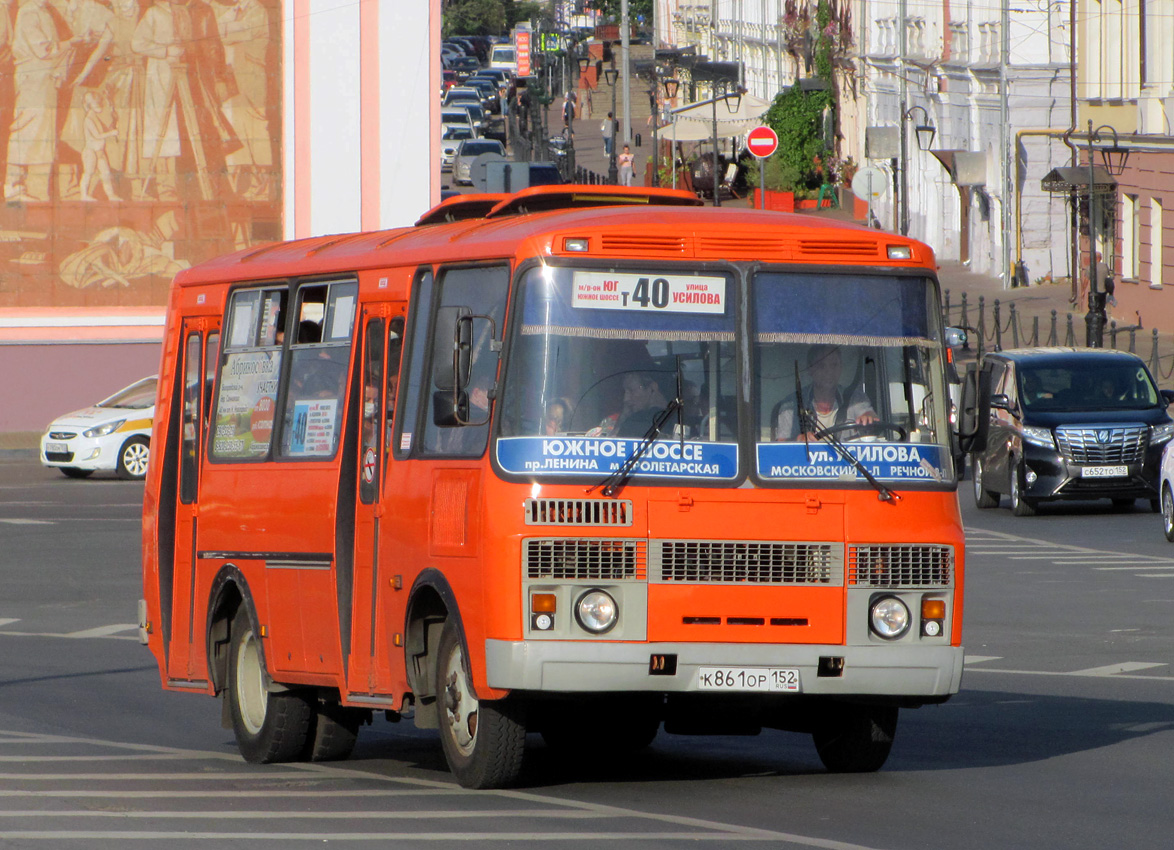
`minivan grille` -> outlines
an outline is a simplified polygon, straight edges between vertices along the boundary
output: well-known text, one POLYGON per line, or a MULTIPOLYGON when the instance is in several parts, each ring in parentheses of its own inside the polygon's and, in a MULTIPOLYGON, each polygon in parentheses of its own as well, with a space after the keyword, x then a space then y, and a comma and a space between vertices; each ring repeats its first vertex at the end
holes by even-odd
POLYGON ((647 541, 628 539, 531 538, 524 540, 523 560, 526 577, 532 579, 591 581, 604 580, 645 580, 647 541))
POLYGON ((1056 429, 1056 439, 1060 450, 1066 459, 1072 462, 1090 464, 1130 464, 1143 462, 1148 442, 1148 426, 1133 426, 1109 425, 1102 427, 1061 427, 1056 429))
POLYGON ((652 542, 650 571, 660 582, 703 583, 746 583, 792 585, 842 585, 842 548, 829 543, 753 541, 660 540, 652 542))
POLYGON ((954 554, 952 547, 945 546, 908 544, 904 545, 870 545, 849 547, 848 564, 848 585, 861 586, 896 587, 913 586, 949 586, 952 581, 954 554))

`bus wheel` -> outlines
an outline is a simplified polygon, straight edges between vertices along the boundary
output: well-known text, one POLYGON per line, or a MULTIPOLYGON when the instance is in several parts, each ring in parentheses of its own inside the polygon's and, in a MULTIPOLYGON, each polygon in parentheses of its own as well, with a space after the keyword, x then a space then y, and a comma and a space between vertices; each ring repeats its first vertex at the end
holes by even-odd
POLYGON ((318 705, 313 723, 312 734, 307 737, 307 745, 303 756, 311 762, 343 760, 349 757, 354 748, 363 716, 363 711, 344 707, 335 702, 325 702, 318 705))
POLYGON ((504 787, 515 779, 521 769, 526 727, 516 716, 517 708, 506 701, 480 701, 475 697, 470 680, 459 627, 450 618, 443 627, 436 666, 436 690, 441 742, 448 766, 462 787, 480 789, 504 787))
POLYGON ((251 763, 285 762, 298 759, 306 748, 312 711, 308 701, 300 694, 292 691, 270 692, 268 675, 265 671, 259 636, 255 634, 246 611, 242 607, 232 623, 229 680, 225 697, 229 702, 232 724, 238 748, 245 760, 251 763))
POLYGON ((819 757, 828 770, 835 773, 852 773, 875 772, 883 766, 891 750, 898 719, 898 708, 894 706, 842 705, 833 708, 812 733, 819 757))
POLYGON ((149 457, 149 443, 145 437, 136 437, 127 441, 119 451, 116 471, 119 478, 126 480, 142 480, 146 475, 149 457))

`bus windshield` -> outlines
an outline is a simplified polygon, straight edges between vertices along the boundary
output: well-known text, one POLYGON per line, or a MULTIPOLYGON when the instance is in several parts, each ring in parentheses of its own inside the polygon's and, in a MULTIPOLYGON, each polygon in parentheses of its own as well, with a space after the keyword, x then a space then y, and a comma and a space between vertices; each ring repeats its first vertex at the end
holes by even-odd
POLYGON ((497 461, 504 472, 521 474, 580 475, 598 479, 616 470, 634 452, 656 417, 676 395, 679 382, 683 407, 668 420, 657 443, 641 457, 633 473, 642 477, 730 480, 738 475, 735 341, 736 287, 730 274, 659 268, 620 271, 543 266, 527 272, 522 279, 508 374, 502 396, 497 461))
POLYGON ((941 481, 951 478, 948 411, 941 351, 939 311, 930 280, 895 276, 762 272, 753 281, 752 325, 757 405, 757 475, 765 481, 850 481, 864 476, 828 439, 839 442, 879 480, 888 482, 941 481))

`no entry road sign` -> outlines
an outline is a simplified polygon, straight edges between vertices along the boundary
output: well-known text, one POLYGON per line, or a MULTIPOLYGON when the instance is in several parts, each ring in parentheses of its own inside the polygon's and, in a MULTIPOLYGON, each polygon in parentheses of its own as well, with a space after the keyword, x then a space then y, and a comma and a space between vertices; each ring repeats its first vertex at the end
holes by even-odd
POLYGON ((769 126, 757 126, 747 134, 747 146, 751 154, 761 159, 769 157, 778 149, 778 136, 769 126))

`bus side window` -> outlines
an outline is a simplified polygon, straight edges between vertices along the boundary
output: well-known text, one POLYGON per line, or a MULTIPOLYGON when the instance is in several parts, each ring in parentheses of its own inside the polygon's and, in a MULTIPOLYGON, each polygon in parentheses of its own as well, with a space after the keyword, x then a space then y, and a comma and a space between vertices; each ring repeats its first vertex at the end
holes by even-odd
POLYGON ((402 390, 398 395, 402 396, 396 430, 398 441, 393 437, 394 456, 399 459, 407 458, 417 444, 415 437, 418 432, 421 406, 430 385, 427 379, 429 339, 428 328, 431 321, 434 289, 434 278, 431 270, 418 271, 413 289, 410 319, 410 337, 407 350, 408 358, 404 368, 405 379, 402 390))
POLYGON ((386 440, 385 451, 390 453, 393 441, 395 414, 398 396, 399 374, 402 356, 404 329, 404 316, 397 316, 392 318, 388 328, 386 384, 384 405, 386 412, 385 429, 386 440))
MULTIPOLYGON (((430 415, 424 419, 424 450, 431 454, 479 457, 485 451, 489 429, 488 417, 496 386, 499 355, 493 350, 491 334, 496 332, 497 338, 501 338, 510 270, 505 266, 452 269, 445 271, 440 279, 440 293, 439 306, 467 308, 473 316, 490 316, 492 323, 481 320, 475 321, 468 388, 469 420, 479 424, 438 427, 430 415)), ((432 363, 425 378, 429 406, 431 406, 432 363)), ((441 340, 436 343, 442 348, 441 340)))
POLYGON ((297 338, 291 348, 288 385, 282 418, 281 455, 288 458, 325 460, 334 457, 340 441, 351 345, 354 326, 357 285, 351 281, 303 286, 298 291, 297 338))

